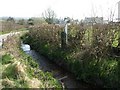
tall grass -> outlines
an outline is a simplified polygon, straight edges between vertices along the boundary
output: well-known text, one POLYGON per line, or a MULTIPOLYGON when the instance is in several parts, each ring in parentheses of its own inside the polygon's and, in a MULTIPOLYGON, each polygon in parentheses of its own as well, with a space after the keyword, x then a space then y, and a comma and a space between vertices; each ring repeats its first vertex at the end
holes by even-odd
POLYGON ((4 47, 3 45, 2 51, 4 51, 1 64, 2 68, 1 70, 2 76, 1 80, 2 84, 2 87, 0 87, 4 89, 11 88, 61 88, 61 84, 54 78, 53 77, 49 72, 46 73, 39 69, 39 66, 37 62, 35 62, 35 60, 28 55, 23 52, 20 48, 20 39, 19 37, 21 36, 17 35, 19 36, 14 36, 8 37, 8 38, 4 43, 4 47))
POLYGON ((18 31, 25 30, 26 26, 25 25, 21 25, 11 21, 1 21, 2 28, 0 28, 0 34, 3 34, 8 33, 12 31, 18 31))

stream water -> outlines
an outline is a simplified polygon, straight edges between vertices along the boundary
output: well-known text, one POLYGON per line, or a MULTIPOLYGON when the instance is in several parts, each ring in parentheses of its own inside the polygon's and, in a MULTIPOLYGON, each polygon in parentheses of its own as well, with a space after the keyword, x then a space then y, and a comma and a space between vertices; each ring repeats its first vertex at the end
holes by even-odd
POLYGON ((29 45, 27 44, 22 44, 22 46, 21 46, 23 50, 24 51, 38 62, 39 66, 39 68, 45 72, 47 72, 47 71, 52 73, 54 78, 55 78, 60 81, 63 85, 64 87, 69 88, 81 88, 81 90, 85 88, 90 88, 91 86, 85 83, 81 82, 77 80, 76 79, 74 75, 67 71, 62 68, 49 60, 44 57, 36 52, 35 50, 31 50, 29 45))

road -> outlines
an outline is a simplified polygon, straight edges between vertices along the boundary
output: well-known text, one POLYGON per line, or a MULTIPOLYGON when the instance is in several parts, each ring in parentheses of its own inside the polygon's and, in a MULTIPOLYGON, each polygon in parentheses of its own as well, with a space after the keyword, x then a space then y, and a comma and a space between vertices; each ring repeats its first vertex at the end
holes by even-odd
POLYGON ((14 35, 19 34, 23 32, 27 32, 25 31, 21 31, 17 32, 12 32, 5 34, 0 35, 0 50, 2 47, 2 45, 5 40, 9 37, 14 35))

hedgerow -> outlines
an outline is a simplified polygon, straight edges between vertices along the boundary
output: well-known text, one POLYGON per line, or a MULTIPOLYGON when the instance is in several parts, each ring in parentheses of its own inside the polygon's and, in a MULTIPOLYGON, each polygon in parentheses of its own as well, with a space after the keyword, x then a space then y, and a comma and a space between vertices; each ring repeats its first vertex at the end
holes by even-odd
POLYGON ((119 57, 115 57, 115 52, 117 52, 113 49, 116 48, 119 52, 120 42, 120 27, 113 25, 105 24, 107 25, 97 25, 99 24, 94 25, 91 27, 83 25, 73 25, 73 24, 68 27, 68 43, 67 47, 63 48, 62 49, 61 42, 62 37, 61 36, 61 32, 63 32, 63 27, 56 25, 45 25, 33 26, 27 35, 27 37, 24 41, 30 44, 32 48, 39 52, 41 54, 42 54, 47 57, 51 60, 62 66, 63 68, 67 69, 76 75, 77 79, 82 80, 83 80, 90 83, 99 85, 103 87, 119 87, 120 83, 119 72, 120 64, 119 66, 120 61, 120 59, 119 57))

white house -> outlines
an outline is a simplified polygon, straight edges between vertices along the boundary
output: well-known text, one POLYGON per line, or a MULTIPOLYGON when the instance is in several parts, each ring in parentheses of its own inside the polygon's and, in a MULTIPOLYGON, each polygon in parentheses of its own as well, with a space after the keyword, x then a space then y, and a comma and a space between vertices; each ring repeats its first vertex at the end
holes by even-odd
POLYGON ((84 22, 86 24, 93 24, 98 23, 102 24, 103 22, 103 17, 85 17, 84 22))
POLYGON ((118 20, 120 23, 120 0, 118 3, 118 20))

